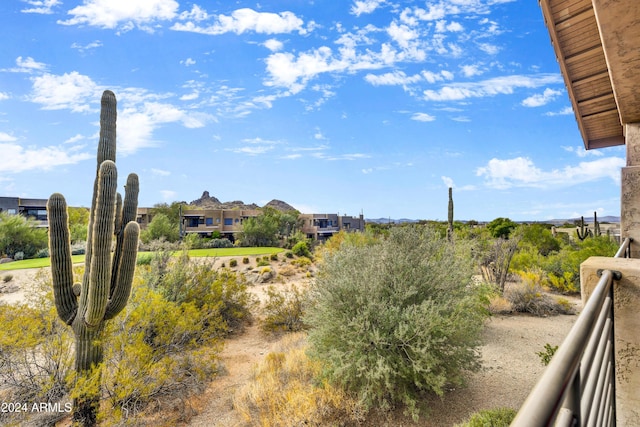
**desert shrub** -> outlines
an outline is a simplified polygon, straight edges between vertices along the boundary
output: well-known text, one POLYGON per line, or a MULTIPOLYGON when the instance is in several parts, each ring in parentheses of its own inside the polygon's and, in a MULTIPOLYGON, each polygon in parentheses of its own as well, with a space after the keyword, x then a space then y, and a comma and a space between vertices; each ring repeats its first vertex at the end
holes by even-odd
POLYGON ((242 259, 242 263, 245 264, 249 264, 250 262, 249 258, 247 257, 245 257, 242 259))
POLYGON ((297 268, 291 265, 285 265, 279 268, 279 274, 284 277, 289 277, 295 275, 297 271, 297 268))
POLYGON ((538 316, 542 316, 558 314, 572 314, 571 308, 567 309, 567 305, 558 303, 556 299, 546 293, 540 278, 540 272, 520 272, 521 282, 514 284, 507 289, 504 294, 505 298, 509 301, 514 311, 518 312, 529 313, 538 316))
POLYGON ((299 257, 303 257, 311 258, 311 253, 309 247, 309 246, 306 240, 302 240, 297 243, 292 247, 291 252, 295 255, 299 257))
POLYGON ((511 408, 498 408, 496 409, 482 410, 472 415, 468 421, 462 424, 456 425, 456 427, 509 427, 509 426, 518 412, 511 408))
POLYGON ((553 356, 557 350, 559 346, 552 346, 548 343, 546 343, 544 347, 544 350, 536 353, 540 358, 541 359, 541 363, 543 366, 547 366, 550 362, 553 356))
POLYGON ((321 362, 308 357, 305 334, 295 333, 286 337, 275 352, 269 353, 257 366, 250 381, 237 391, 234 397, 233 404, 247 423, 252 425, 275 426, 315 425, 360 425, 363 420, 363 411, 358 402, 341 389, 319 379, 323 366, 321 362))
POLYGON ((278 254, 276 253, 274 253, 270 255, 269 259, 272 261, 278 261, 278 254))
POLYGON ((267 260, 261 259, 257 259, 257 263, 256 266, 259 267, 263 267, 271 265, 269 264, 271 263, 267 260))
POLYGON ((224 238, 213 238, 206 242, 205 241, 204 247, 207 248, 229 248, 234 246, 232 242, 228 239, 224 238))
POLYGON ((46 229, 39 228, 34 220, 28 219, 21 215, 11 215, 4 212, 0 212, 0 254, 4 253, 15 260, 19 259, 15 256, 18 252, 22 252, 22 259, 31 257, 40 249, 47 247, 48 238, 46 229))
POLYGON ((179 303, 193 303, 199 310, 205 307, 211 310, 216 310, 220 312, 226 325, 232 328, 240 326, 245 322, 251 321, 251 309, 255 303, 253 296, 248 290, 248 283, 244 276, 225 268, 218 270, 211 269, 210 265, 192 261, 184 251, 177 259, 167 258, 166 254, 161 253, 155 254, 158 258, 157 262, 152 262, 151 267, 143 277, 150 288, 155 289, 168 301, 179 303))
POLYGON ((141 233, 140 238, 144 243, 148 243, 153 240, 163 239, 169 242, 174 242, 178 241, 180 237, 178 224, 171 220, 171 218, 164 213, 158 213, 153 216, 151 221, 141 233))
POLYGON ((473 282, 474 271, 470 245, 462 240, 452 245, 429 229, 422 227, 402 227, 391 230, 388 237, 373 244, 357 246, 343 244, 337 251, 326 256, 310 292, 311 302, 305 321, 310 325, 309 338, 313 357, 327 362, 326 375, 332 381, 357 394, 365 406, 387 408, 402 403, 415 419, 418 415, 417 402, 422 391, 443 395, 447 386, 463 383, 464 373, 479 368, 478 348, 484 318, 488 315, 486 292, 473 282))
POLYGON ((13 275, 11 274, 7 274, 2 277, 2 281, 5 283, 9 282, 13 279, 13 275))
POLYGON ((71 251, 72 255, 81 255, 85 254, 86 250, 86 242, 84 241, 79 241, 77 242, 72 244, 71 247, 71 251))
POLYGON ((35 253, 34 258, 47 258, 50 256, 48 248, 42 248, 35 253))
POLYGON ((294 254, 290 251, 286 251, 285 253, 285 257, 290 259, 294 257, 294 254))
POLYGON ((237 267, 237 263, 238 264, 236 259, 230 259, 229 264, 230 267, 237 267))
POLYGON ((574 273, 569 271, 564 271, 561 276, 557 276, 553 273, 548 273, 547 277, 551 288, 558 292, 563 293, 575 293, 579 291, 579 287, 576 286, 576 282, 574 277, 574 273))
POLYGON ((205 247, 205 240, 196 233, 187 233, 182 240, 182 246, 188 250, 193 249, 201 249, 205 247))
POLYGON ((136 261, 136 265, 140 266, 143 265, 151 265, 152 262, 154 257, 152 253, 138 253, 136 261))
MULTIPOLYGON (((45 273, 38 273, 34 281, 35 292, 30 293, 25 304, 0 304, 0 323, 4 331, 0 335, 0 388, 3 402, 29 402, 29 411, 31 402, 61 402, 63 408, 70 403, 67 395, 72 386, 70 375, 73 370, 73 335, 70 329, 60 323, 54 305, 50 279, 45 273)), ((23 413, 10 414, 3 411, 0 415, 0 425, 25 425, 27 414, 23 413), (13 416, 20 418, 16 420, 13 416)), ((49 425, 58 414, 42 414, 33 425, 49 425)))
POLYGON ((291 261, 291 264, 301 268, 308 267, 312 264, 312 262, 309 258, 305 257, 301 257, 291 261))
POLYGON ((125 312, 108 324, 110 341, 105 348, 105 368, 103 372, 103 389, 112 408, 109 421, 115 423, 121 419, 133 418, 151 403, 203 390, 210 376, 215 373, 217 365, 217 355, 221 347, 221 333, 225 328, 221 314, 214 308, 204 305, 199 308, 192 302, 179 303, 168 301, 157 291, 141 285, 134 290, 125 312))
POLYGON ((13 255, 13 259, 16 261, 22 260, 26 257, 25 256, 24 252, 20 251, 18 251, 13 255))
POLYGON ((263 310, 265 316, 262 325, 262 329, 269 332, 277 332, 281 331, 288 332, 296 332, 306 329, 306 325, 303 321, 303 317, 306 304, 306 296, 304 292, 294 285, 279 292, 274 286, 267 287, 267 298, 263 310))

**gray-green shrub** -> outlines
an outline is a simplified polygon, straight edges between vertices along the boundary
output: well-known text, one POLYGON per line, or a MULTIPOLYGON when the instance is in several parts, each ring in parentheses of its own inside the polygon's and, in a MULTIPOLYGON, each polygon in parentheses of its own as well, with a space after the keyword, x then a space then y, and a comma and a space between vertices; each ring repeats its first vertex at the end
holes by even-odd
POLYGON ((495 408, 497 409, 482 410, 472 415, 468 421, 462 424, 456 425, 456 427, 508 427, 515 417, 517 413, 514 409, 510 408, 495 408))
POLYGON ((480 367, 478 349, 484 317, 488 315, 486 292, 472 281, 474 272, 469 242, 460 241, 453 245, 430 229, 421 227, 404 227, 391 230, 388 238, 369 245, 342 245, 333 253, 326 255, 310 291, 311 303, 304 321, 310 325, 309 339, 313 356, 326 362, 329 379, 358 394, 364 405, 386 408, 402 403, 415 419, 418 414, 417 402, 421 392, 433 392, 442 396, 447 386, 463 383, 465 372, 475 370, 480 367))

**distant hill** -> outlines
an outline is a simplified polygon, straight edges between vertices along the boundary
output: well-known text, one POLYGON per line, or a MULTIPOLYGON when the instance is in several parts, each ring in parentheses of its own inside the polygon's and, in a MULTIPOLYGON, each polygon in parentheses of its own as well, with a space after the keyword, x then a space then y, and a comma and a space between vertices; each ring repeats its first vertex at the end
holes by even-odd
MULTIPOLYGON (((201 197, 190 202, 190 206, 206 209, 227 209, 250 210, 254 210, 261 209, 261 207, 255 203, 247 204, 242 201, 237 201, 221 202, 218 198, 211 196, 208 191, 204 191, 201 197)), ((284 212, 294 210, 296 209, 284 201, 273 199, 262 207, 270 207, 284 212)))

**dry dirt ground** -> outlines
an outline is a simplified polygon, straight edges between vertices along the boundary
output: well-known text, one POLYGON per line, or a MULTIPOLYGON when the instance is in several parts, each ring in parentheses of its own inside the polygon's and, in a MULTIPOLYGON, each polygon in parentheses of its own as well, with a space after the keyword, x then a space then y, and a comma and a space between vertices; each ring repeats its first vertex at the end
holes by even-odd
MULTIPOLYGON (((543 351, 545 344, 559 345, 575 321, 576 315, 562 315, 542 318, 519 314, 506 315, 494 315, 487 321, 483 334, 484 344, 481 348, 483 367, 481 371, 470 375, 466 387, 449 391, 442 399, 435 397, 429 399, 430 412, 422 416, 416 425, 399 411, 389 420, 377 420, 378 425, 405 426, 450 426, 463 421, 471 414, 480 410, 501 407, 519 408, 544 370, 537 352, 543 351)), ((184 416, 190 419, 183 426, 209 427, 216 426, 247 426, 254 425, 243 421, 233 406, 233 396, 236 391, 250 380, 253 367, 278 345, 278 339, 267 336, 260 330, 259 320, 242 332, 232 335, 227 341, 221 355, 222 373, 209 384, 205 393, 190 400, 184 416)), ((0 281, 7 274, 13 274, 12 283, 21 289, 11 293, 0 293, 0 300, 9 303, 23 300, 28 293, 36 270, 14 270, 0 273, 0 281)), ((266 284, 252 286, 252 291, 264 302, 266 284)), ((569 298, 579 312, 581 305, 580 298, 569 298)), ((292 280, 302 285, 306 279, 299 275, 292 280)), ((218 259, 215 263, 222 263, 225 259, 218 259)))

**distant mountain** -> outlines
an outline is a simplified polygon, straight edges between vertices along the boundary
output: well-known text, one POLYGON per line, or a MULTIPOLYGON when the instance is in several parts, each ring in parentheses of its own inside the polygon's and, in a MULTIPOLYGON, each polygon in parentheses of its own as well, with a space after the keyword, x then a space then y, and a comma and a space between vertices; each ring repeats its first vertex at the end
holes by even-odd
POLYGON ((419 220, 403 218, 399 219, 387 218, 367 218, 366 217, 365 222, 372 223, 384 224, 391 223, 397 224, 402 223, 415 223, 419 221, 419 220))
MULTIPOLYGON (((204 191, 200 198, 190 202, 190 205, 196 207, 206 209, 228 209, 251 210, 255 210, 260 209, 260 206, 254 203, 246 204, 242 201, 221 202, 218 198, 211 196, 208 191, 204 191)), ((287 211, 294 210, 296 209, 284 201, 273 199, 263 207, 271 207, 280 211, 287 211)))
POLYGON ((265 205, 264 204, 263 208, 270 207, 283 212, 291 211, 295 211, 296 209, 287 203, 283 201, 275 199, 273 199, 265 205))
MULTIPOLYGON (((537 221, 543 223, 548 223, 556 225, 561 225, 567 223, 573 224, 575 222, 580 220, 580 218, 574 218, 572 219, 555 219, 544 221, 537 221)), ((603 223, 620 223, 620 216, 606 216, 602 217, 598 216, 598 222, 603 223)), ((584 221, 587 223, 593 223, 594 221, 593 215, 590 217, 584 217, 584 221)))

